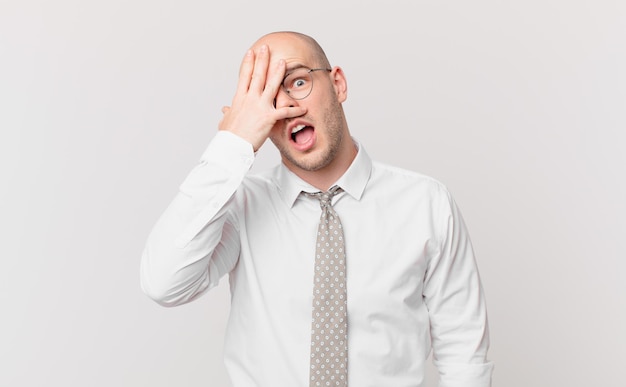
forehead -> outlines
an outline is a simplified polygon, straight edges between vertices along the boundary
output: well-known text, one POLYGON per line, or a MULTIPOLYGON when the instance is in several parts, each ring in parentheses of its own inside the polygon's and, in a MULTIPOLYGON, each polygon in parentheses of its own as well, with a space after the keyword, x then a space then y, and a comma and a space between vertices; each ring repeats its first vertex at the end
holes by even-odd
POLYGON ((296 36, 288 34, 273 34, 262 37, 252 47, 256 54, 263 43, 269 46, 271 65, 275 64, 281 59, 285 60, 288 69, 300 65, 310 67, 315 65, 313 50, 304 40, 296 36))

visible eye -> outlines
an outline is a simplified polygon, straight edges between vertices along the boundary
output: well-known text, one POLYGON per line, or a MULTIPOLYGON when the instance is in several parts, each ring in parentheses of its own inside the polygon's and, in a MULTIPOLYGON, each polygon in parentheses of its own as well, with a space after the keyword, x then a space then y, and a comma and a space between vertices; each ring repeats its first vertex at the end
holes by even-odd
POLYGON ((294 71, 286 76, 283 82, 283 87, 285 90, 292 98, 299 99, 306 97, 310 91, 313 85, 311 76, 309 74, 309 70, 302 68, 294 71))
POLYGON ((309 80, 307 77, 298 77, 290 80, 287 84, 287 88, 290 89, 298 89, 303 88, 308 86, 309 80))

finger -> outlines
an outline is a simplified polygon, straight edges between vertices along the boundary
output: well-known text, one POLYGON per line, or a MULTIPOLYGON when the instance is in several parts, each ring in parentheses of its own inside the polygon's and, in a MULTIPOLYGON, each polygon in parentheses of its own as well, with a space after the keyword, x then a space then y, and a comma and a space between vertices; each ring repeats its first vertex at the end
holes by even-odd
POLYGON ((227 114, 229 112, 231 108, 228 106, 224 106, 221 108, 221 112, 224 114, 227 114))
POLYGON ((294 107, 283 107, 276 110, 276 114, 274 118, 278 121, 283 119, 292 118, 302 116, 307 113, 307 108, 298 106, 294 107))
POLYGON ((268 98, 274 101, 274 107, 275 105, 275 100, 281 86, 286 70, 285 62, 282 58, 269 72, 265 87, 264 93, 264 97, 268 98))
POLYGON ((245 55, 240 67, 239 78, 237 89, 237 93, 244 93, 248 91, 250 84, 252 74, 254 67, 254 52, 250 48, 245 55))
POLYGON ((252 75, 252 79, 250 85, 249 90, 254 90, 258 92, 258 93, 262 93, 265 87, 266 77, 269 64, 269 49, 267 45, 262 45, 259 49, 254 64, 254 70, 252 75))

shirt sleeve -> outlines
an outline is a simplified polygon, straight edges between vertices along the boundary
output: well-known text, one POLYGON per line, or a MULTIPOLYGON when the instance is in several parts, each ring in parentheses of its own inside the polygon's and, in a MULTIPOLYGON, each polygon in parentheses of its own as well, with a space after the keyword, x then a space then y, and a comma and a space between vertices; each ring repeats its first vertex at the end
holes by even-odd
POLYGON ((254 161, 253 148, 248 142, 229 132, 219 131, 203 154, 198 165, 192 170, 181 186, 177 195, 156 223, 149 236, 142 255, 140 273, 142 290, 151 298, 163 306, 175 306, 189 302, 218 284, 220 278, 231 270, 237 262, 240 250, 240 244, 233 198, 254 161))
POLYGON ((442 188, 441 202, 435 215, 442 220, 439 253, 430 260, 425 280, 424 299, 429 311, 434 362, 439 372, 439 387, 490 387, 493 364, 487 360, 487 352, 489 345, 489 338, 486 305, 473 250, 468 233, 459 210, 447 190, 442 188))

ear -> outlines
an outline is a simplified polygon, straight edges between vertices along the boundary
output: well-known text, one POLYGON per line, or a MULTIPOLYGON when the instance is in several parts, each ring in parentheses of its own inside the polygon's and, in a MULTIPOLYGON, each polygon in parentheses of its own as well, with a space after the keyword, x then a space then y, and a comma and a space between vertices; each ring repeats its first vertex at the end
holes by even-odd
POLYGON ((332 70, 330 74, 333 81, 333 86, 339 102, 342 103, 347 99, 347 81, 345 75, 343 71, 340 67, 336 66, 332 68, 332 70))

